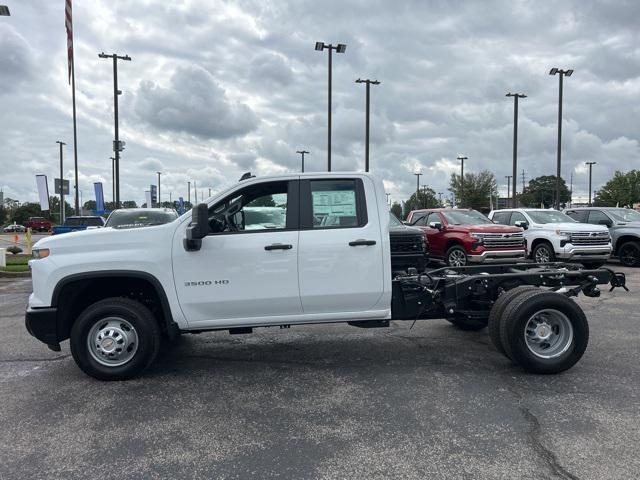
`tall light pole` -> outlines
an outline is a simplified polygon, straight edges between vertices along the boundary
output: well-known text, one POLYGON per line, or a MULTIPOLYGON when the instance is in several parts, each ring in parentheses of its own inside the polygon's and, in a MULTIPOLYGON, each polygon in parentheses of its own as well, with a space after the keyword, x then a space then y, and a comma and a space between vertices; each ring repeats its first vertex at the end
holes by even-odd
MULTIPOLYGON (((507 205, 511 197, 510 196, 510 184, 512 177, 511 175, 508 175, 504 177, 507 179, 507 185, 508 189, 507 194, 507 205)), ((515 201, 514 204, 514 208, 516 208, 515 205, 515 201)), ((515 194, 514 197, 515 199, 515 194)))
POLYGON ((157 199, 158 207, 160 207, 162 206, 161 197, 161 172, 159 171, 157 171, 158 179, 158 197, 157 199))
POLYGON ((420 183, 420 176, 424 175, 421 173, 414 173, 414 174, 416 177, 417 184, 416 185, 416 208, 418 208, 419 195, 420 183))
POLYGON ((59 150, 60 172, 60 223, 63 224, 65 220, 65 206, 64 193, 63 170, 63 146, 67 144, 61 141, 56 141, 59 145, 59 150))
POLYGON ((379 85, 380 81, 367 79, 363 80, 359 78, 354 82, 359 83, 366 83, 366 115, 365 138, 365 171, 368 172, 370 164, 369 159, 370 117, 370 85, 379 85))
POLYGON ((316 42, 315 47, 315 51, 322 51, 328 48, 328 131, 327 154, 327 161, 328 171, 331 172, 331 149, 332 103, 332 51, 334 50, 338 53, 345 53, 346 49, 346 44, 339 44, 335 46, 331 44, 326 44, 323 42, 316 42))
POLYGON ((512 93, 510 92, 505 96, 514 98, 514 121, 513 144, 513 168, 512 172, 513 184, 513 198, 512 207, 517 208, 516 188, 517 176, 517 149, 518 127, 518 98, 526 98, 526 94, 512 93))
POLYGON ((464 161, 468 159, 468 157, 458 155, 457 159, 461 161, 460 187, 460 195, 459 202, 460 206, 463 206, 464 198, 464 161))
POLYGON ((557 167, 555 199, 555 208, 559 210, 560 208, 560 190, 561 168, 561 146, 562 124, 562 110, 563 88, 563 78, 571 76, 574 70, 571 69, 565 70, 553 67, 548 74, 553 75, 559 74, 559 96, 558 119, 557 153, 557 167))
POLYGON ((116 198, 115 193, 115 157, 108 157, 111 159, 112 167, 112 191, 113 209, 117 209, 115 202, 116 198))
MULTIPOLYGON (((591 207, 592 205, 591 188, 592 190, 592 168, 595 163, 596 165, 596 162, 585 162, 585 164, 589 166, 589 199, 588 206, 591 207)), ((595 193, 594 196, 595 198, 595 193)))
POLYGON ((295 152, 301 154, 302 168, 302 172, 303 174, 305 170, 304 165, 304 158, 305 154, 309 154, 311 152, 304 150, 300 150, 302 151, 297 151, 295 152))
POLYGON ((120 204, 120 193, 119 182, 120 172, 119 168, 120 152, 124 149, 124 145, 120 142, 119 137, 118 110, 118 97, 122 92, 118 88, 117 61, 120 60, 131 61, 131 59, 128 55, 120 56, 116 54, 106 54, 103 52, 98 54, 99 58, 112 58, 113 64, 114 90, 114 141, 113 148, 115 155, 115 198, 116 208, 119 208, 120 204))

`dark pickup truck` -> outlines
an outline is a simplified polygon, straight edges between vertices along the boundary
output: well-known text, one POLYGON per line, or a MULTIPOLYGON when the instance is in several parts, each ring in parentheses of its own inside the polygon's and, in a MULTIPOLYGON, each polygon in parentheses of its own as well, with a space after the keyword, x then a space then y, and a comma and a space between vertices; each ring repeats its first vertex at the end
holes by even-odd
POLYGON ((389 226, 392 272, 406 272, 408 268, 416 268, 418 273, 424 272, 429 259, 428 252, 428 245, 425 234, 418 228, 406 226, 391 213, 389 226))
POLYGON ((69 232, 85 230, 89 227, 104 227, 105 223, 104 219, 99 216, 71 216, 66 219, 63 225, 53 227, 53 233, 54 235, 58 234, 69 233, 69 232))

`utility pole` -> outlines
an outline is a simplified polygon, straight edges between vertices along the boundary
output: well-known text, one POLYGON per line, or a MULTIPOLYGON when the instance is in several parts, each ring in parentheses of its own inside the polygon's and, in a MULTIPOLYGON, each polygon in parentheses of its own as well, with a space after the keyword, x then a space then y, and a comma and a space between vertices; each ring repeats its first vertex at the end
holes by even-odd
MULTIPOLYGON (((597 163, 594 161, 592 162, 585 162, 585 164, 589 166, 589 199, 588 206, 591 207, 592 205, 591 188, 592 190, 592 166, 597 163)), ((594 192, 594 199, 595 197, 595 190, 594 192)))
MULTIPOLYGON (((508 189, 507 194, 507 205, 510 198, 510 186, 511 180, 513 177, 512 175, 508 175, 504 177, 507 179, 507 185, 508 189)), ((517 208, 515 201, 513 202, 513 208, 517 208)), ((515 200, 515 196, 514 194, 514 199, 515 200)), ((515 189, 515 184, 514 187, 515 189)))
POLYGON ((346 44, 339 44, 335 46, 331 44, 326 44, 323 42, 316 42, 315 47, 315 51, 322 51, 328 48, 328 130, 327 153, 327 166, 329 173, 331 170, 331 142, 332 120, 332 51, 334 50, 338 53, 345 53, 346 49, 346 44))
POLYGON ((302 166, 302 172, 303 174, 305 170, 304 165, 304 158, 305 154, 309 154, 311 152, 304 150, 300 150, 302 151, 297 151, 295 152, 301 154, 302 166))
POLYGON ((513 93, 509 93, 505 96, 514 98, 514 122, 513 145, 513 163, 512 167, 513 189, 513 198, 512 207, 517 208, 516 186, 517 176, 517 150, 518 128, 518 98, 526 98, 526 94, 513 93))
POLYGON ((118 97, 122 92, 118 89, 117 60, 131 61, 131 59, 128 55, 120 56, 114 53, 108 55, 103 52, 98 55, 101 58, 112 58, 113 62, 114 90, 114 143, 113 147, 115 155, 115 198, 116 208, 119 208, 120 204, 120 187, 119 183, 120 175, 120 168, 119 164, 120 158, 120 152, 124 150, 124 144, 120 142, 119 137, 118 110, 118 97))
POLYGON ((161 196, 161 172, 159 171, 157 171, 158 179, 158 187, 157 185, 158 192, 157 205, 160 209, 162 205, 161 196))
POLYGON ((65 220, 65 207, 64 192, 63 169, 63 146, 67 144, 61 141, 56 141, 59 145, 59 150, 60 172, 60 223, 63 224, 65 220))
POLYGON ((460 196, 459 200, 460 206, 463 206, 464 198, 464 161, 468 159, 468 157, 464 156, 458 156, 457 159, 461 161, 460 187, 460 196))
POLYGON ((368 80, 370 79, 361 80, 359 77, 356 81, 356 83, 366 83, 366 110, 365 143, 365 171, 369 173, 369 168, 370 164, 369 159, 369 145, 370 117, 370 85, 378 85, 381 83, 376 80, 368 80))
POLYGON ((420 181, 420 176, 424 175, 421 173, 414 173, 414 174, 416 177, 417 182, 416 187, 416 208, 418 208, 420 181))
POLYGON ((558 118, 557 154, 557 169, 555 195, 555 208, 560 211, 560 190, 561 168, 561 147, 562 125, 562 110, 563 88, 563 78, 571 76, 574 70, 570 69, 566 70, 560 69, 553 67, 548 74, 553 75, 559 74, 559 95, 558 118))

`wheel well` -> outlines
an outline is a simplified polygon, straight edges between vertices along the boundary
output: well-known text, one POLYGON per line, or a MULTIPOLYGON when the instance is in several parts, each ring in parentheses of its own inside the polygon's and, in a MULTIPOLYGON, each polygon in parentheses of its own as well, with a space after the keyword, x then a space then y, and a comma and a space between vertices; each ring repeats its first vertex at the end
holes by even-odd
POLYGON ((620 246, 626 243, 631 241, 632 242, 640 243, 640 238, 630 235, 625 235, 617 239, 614 252, 614 255, 617 255, 619 250, 620 246))
POLYGON ((67 280, 57 286, 54 292, 52 304, 57 307, 57 334, 60 341, 69 338, 71 327, 82 311, 92 304, 100 300, 111 297, 125 297, 138 301, 149 309, 155 317, 164 333, 173 334, 172 329, 173 322, 167 300, 161 286, 148 278, 136 276, 112 274, 103 276, 90 276, 82 275, 67 280))
POLYGON ((455 246, 459 246, 463 248, 464 250, 464 247, 460 241, 451 239, 452 240, 448 240, 446 245, 445 254, 451 247, 455 246))
POLYGON ((548 240, 544 238, 538 238, 533 241, 531 245, 529 254, 532 255, 534 250, 538 245, 542 243, 546 243, 550 245, 553 251, 553 246, 551 242, 548 240))

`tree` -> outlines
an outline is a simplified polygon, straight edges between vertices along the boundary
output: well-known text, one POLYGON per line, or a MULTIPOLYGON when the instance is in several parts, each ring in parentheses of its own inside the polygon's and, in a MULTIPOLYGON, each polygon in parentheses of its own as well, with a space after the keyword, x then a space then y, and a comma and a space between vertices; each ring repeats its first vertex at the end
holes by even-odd
POLYGON ((14 210, 12 217, 12 221, 18 224, 24 224, 30 217, 43 216, 43 214, 38 203, 30 203, 26 202, 19 207, 14 210))
POLYGON ((8 217, 6 209, 1 205, 0 206, 0 225, 4 224, 8 217))
MULTIPOLYGON (((49 203, 50 209, 48 213, 44 216, 53 222, 55 221, 60 222, 60 200, 59 196, 49 196, 49 203)), ((74 215, 74 211, 69 203, 65 199, 65 218, 74 215)))
POLYGON ((94 211, 95 213, 96 207, 96 201, 94 200, 89 200, 83 203, 82 210, 85 211, 94 211))
POLYGON ((131 201, 123 201, 122 204, 122 208, 137 208, 137 205, 135 201, 131 201))
POLYGON ((439 203, 436 197, 436 194, 434 190, 430 188, 423 188, 418 192, 414 192, 404 204, 404 217, 406 218, 411 210, 420 209, 439 207, 439 203))
POLYGON ((448 190, 453 193, 457 200, 458 206, 467 208, 480 209, 486 209, 491 205, 490 196, 496 197, 498 193, 497 184, 494 174, 486 170, 476 173, 466 173, 464 176, 464 184, 461 189, 461 178, 459 174, 452 174, 450 181, 450 186, 448 190))
POLYGON ((393 203, 390 209, 391 213, 393 213, 397 218, 401 219, 403 216, 402 206, 397 202, 393 202, 393 203))
POLYGON ((640 170, 632 170, 625 173, 616 170, 613 176, 598 192, 593 203, 598 206, 631 206, 635 203, 640 202, 640 170))
MULTIPOLYGON (((518 198, 520 203, 526 207, 538 208, 542 205, 546 208, 551 208, 554 204, 556 184, 556 175, 548 175, 535 178, 530 181, 518 198)), ((565 181, 561 177, 560 182, 560 204, 566 204, 570 198, 570 193, 565 181)))

